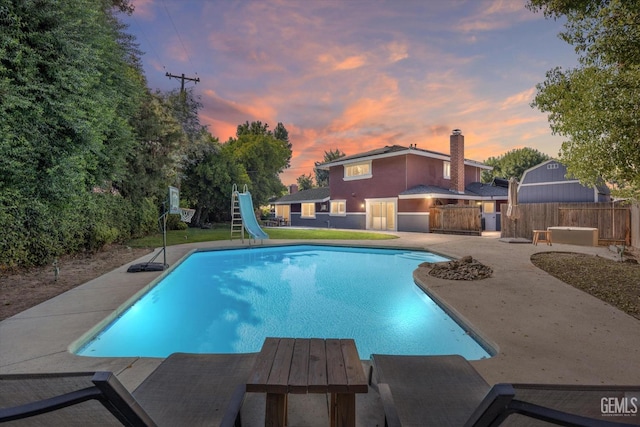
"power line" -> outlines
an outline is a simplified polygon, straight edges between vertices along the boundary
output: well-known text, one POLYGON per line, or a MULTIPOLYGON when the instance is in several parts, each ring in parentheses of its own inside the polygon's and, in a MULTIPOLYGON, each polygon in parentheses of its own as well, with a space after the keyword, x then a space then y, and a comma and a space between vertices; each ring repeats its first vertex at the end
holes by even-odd
MULTIPOLYGON (((191 65, 194 70, 195 70, 195 66, 194 66, 187 49, 186 48, 185 44, 184 44, 176 26, 168 9, 164 0, 162 0, 163 5, 169 19, 181 45, 187 57, 187 58, 191 65)), ((197 71, 195 74, 197 75, 197 71)))
POLYGON ((131 16, 139 29, 141 33, 147 44, 158 61, 159 64, 162 65, 163 69, 166 69, 165 65, 164 65, 162 60, 155 49, 153 44, 150 41, 146 35, 146 34, 143 28, 139 23, 135 17, 135 11, 131 16))

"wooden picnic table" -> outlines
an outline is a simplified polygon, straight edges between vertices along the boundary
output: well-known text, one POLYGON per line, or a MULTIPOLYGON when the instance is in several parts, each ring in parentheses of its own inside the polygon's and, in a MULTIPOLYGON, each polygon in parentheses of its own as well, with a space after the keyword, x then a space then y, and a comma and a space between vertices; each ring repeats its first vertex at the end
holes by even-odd
POLYGON ((288 220, 282 217, 273 217, 265 220, 265 225, 271 227, 289 226, 288 220))
POLYGON ((331 427, 354 427, 356 418, 356 393, 368 393, 368 385, 366 376, 353 339, 319 339, 267 338, 257 358, 246 387, 247 392, 261 392, 266 394, 265 426, 284 427, 287 423, 287 396, 290 392, 294 394, 317 393, 331 393, 331 401, 329 418, 331 427))

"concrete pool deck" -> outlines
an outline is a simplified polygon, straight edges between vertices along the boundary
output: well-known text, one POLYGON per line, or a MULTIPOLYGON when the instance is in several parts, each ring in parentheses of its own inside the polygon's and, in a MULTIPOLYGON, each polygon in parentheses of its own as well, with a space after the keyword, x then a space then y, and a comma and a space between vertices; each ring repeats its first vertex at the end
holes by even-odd
MULTIPOLYGON (((459 282, 427 278, 424 284, 432 294, 495 348, 497 354, 489 359, 471 362, 488 383, 507 382, 640 385, 640 321, 605 303, 556 279, 532 265, 529 258, 535 252, 564 251, 588 253, 610 258, 615 256, 606 248, 556 244, 552 245, 512 244, 499 241, 496 234, 480 237, 411 233, 397 233, 399 239, 375 241, 321 241, 317 243, 355 244, 365 246, 419 248, 454 257, 470 255, 494 269, 493 277, 481 281, 459 282)), ((158 272, 126 273, 128 264, 1 322, 0 323, 0 373, 89 371, 106 370, 115 372, 126 387, 132 390, 160 363, 161 359, 143 358, 93 358, 76 356, 69 352, 69 347, 162 273, 158 272)), ((167 262, 172 265, 194 248, 248 247, 248 243, 220 241, 174 246, 167 248, 167 262)), ((381 407, 371 392, 359 401, 358 424, 366 426, 380 422, 381 407)), ((259 399, 250 395, 243 409, 244 425, 253 425, 251 410, 259 420, 259 399)), ((292 241, 269 240, 265 244, 296 243, 292 241)), ((318 407, 318 402, 300 402, 301 406, 318 407)), ((311 409, 304 409, 304 415, 313 417, 311 409)), ((151 254, 134 262, 147 261, 151 254)))

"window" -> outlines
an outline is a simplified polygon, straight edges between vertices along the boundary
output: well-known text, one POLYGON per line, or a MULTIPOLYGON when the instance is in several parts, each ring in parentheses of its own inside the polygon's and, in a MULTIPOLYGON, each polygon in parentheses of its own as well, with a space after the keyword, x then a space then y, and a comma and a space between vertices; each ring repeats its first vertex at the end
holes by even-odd
POLYGON ((330 215, 333 216, 346 216, 346 200, 332 200, 330 203, 330 215))
POLYGON ((547 164, 547 169, 549 170, 554 169, 558 169, 559 167, 558 163, 551 163, 547 164))
POLYGON ((443 164, 443 178, 446 179, 450 179, 451 169, 451 165, 449 161, 444 161, 443 164))
POLYGON ((302 203, 301 206, 301 218, 310 218, 315 219, 315 203, 302 203))
POLYGON ((495 202, 484 202, 482 206, 483 206, 483 213, 488 214, 496 213, 495 212, 495 202))
POLYGON ((344 166, 344 180, 351 180, 369 178, 372 176, 371 169, 371 161, 366 161, 368 162, 363 162, 350 164, 344 166))

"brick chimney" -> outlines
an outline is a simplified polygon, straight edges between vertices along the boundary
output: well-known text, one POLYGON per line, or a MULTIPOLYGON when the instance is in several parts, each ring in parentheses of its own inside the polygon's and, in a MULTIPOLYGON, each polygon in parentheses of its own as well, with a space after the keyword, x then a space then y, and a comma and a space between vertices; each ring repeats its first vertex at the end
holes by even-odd
POLYGON ((298 192, 298 185, 296 184, 292 184, 290 185, 289 186, 289 194, 294 194, 298 192))
POLYGON ((465 184, 464 161, 464 137, 462 134, 460 129, 454 129, 450 137, 450 191, 461 194, 464 194, 465 184))

